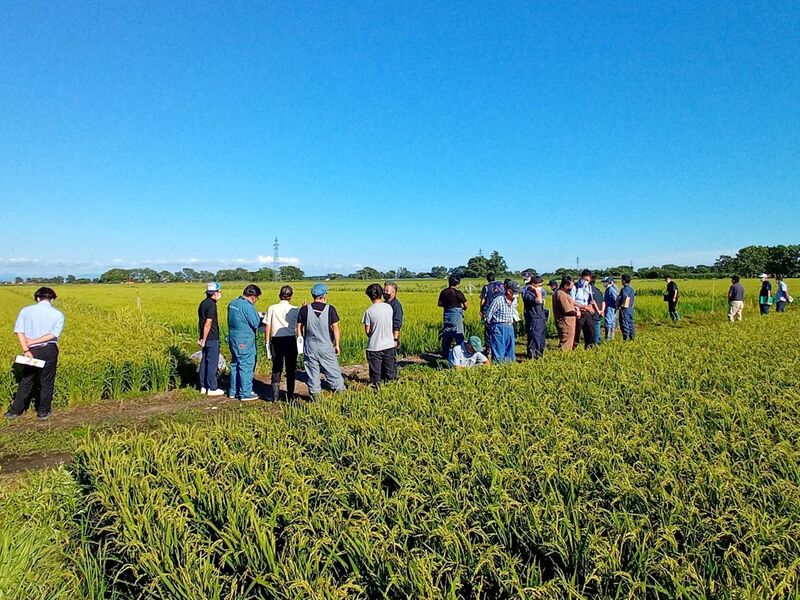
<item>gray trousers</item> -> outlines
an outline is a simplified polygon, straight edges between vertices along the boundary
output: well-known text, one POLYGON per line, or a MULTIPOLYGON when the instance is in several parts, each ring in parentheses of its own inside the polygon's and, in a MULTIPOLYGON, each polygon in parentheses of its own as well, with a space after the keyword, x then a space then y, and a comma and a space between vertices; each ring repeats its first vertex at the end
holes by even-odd
POLYGON ((325 375, 327 381, 332 390, 337 391, 341 391, 345 389, 345 385, 338 362, 338 358, 333 349, 328 350, 314 350, 313 353, 306 353, 304 357, 305 370, 308 378, 309 393, 316 394, 321 393, 321 373, 325 375))

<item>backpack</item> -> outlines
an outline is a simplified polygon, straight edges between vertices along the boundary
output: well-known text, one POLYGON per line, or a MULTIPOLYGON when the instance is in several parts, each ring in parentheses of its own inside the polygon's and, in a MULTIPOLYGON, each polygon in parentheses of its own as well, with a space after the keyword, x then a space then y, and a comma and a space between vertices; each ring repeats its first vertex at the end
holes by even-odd
POLYGON ((492 302, 496 298, 501 295, 505 294, 505 287, 502 282, 496 281, 488 283, 485 287, 484 294, 483 296, 485 301, 483 306, 488 309, 488 307, 492 302))

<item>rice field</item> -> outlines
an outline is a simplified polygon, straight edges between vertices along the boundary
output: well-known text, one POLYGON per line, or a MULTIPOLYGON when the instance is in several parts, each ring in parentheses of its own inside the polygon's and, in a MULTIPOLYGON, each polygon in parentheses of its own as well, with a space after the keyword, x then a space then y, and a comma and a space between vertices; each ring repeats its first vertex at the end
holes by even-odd
POLYGON ((737 325, 708 320, 691 327, 645 328, 635 342, 608 344, 591 352, 549 353, 542 360, 472 371, 406 370, 398 383, 375 392, 349 391, 314 404, 287 409, 282 420, 247 411, 204 424, 171 424, 161 431, 104 435, 85 442, 69 471, 60 470, 13 492, 0 492, 0 505, 18 508, 0 512, 0 546, 11 559, 0 566, 0 589, 10 597, 85 598, 622 598, 789 598, 800 595, 800 337, 800 311, 758 320, 752 317, 737 325), (26 517, 38 507, 62 507, 54 522, 26 517))
MULTIPOLYGON (((54 406, 75 405, 105 399, 165 390, 179 383, 177 368, 179 362, 196 350, 196 307, 204 296, 204 286, 184 284, 119 285, 66 285, 58 287, 57 304, 66 315, 66 325, 61 346, 61 365, 57 379, 54 406)), ((400 281, 399 297, 406 311, 401 348, 401 354, 418 354, 437 350, 441 313, 436 304, 438 292, 447 284, 430 280, 400 281)), ((369 302, 363 292, 368 282, 346 280, 330 282, 329 302, 335 306, 341 317, 342 347, 341 361, 345 364, 364 362, 366 342, 360 319, 369 302)), ((724 318, 728 280, 678 281, 681 291, 680 313, 689 317, 712 312, 724 318)), ((12 334, 14 320, 19 309, 30 302, 35 286, 2 286, 0 290, 0 327, 9 333, 0 337, 0 350, 9 364, 19 350, 12 334)), ((639 324, 663 323, 666 319, 666 306, 662 299, 663 281, 633 281, 637 291, 636 317, 639 324)), ((469 301, 466 322, 469 332, 483 336, 478 315, 479 297, 482 281, 466 280, 461 285, 469 301)), ((220 317, 223 337, 226 333, 225 306, 242 291, 244 284, 225 285, 220 303, 220 317)), ((12 369, 8 365, 0 370, 0 394, 4 401, 10 398, 16 385, 12 369)), ((277 300, 279 283, 259 283, 264 293, 256 308, 262 312, 277 300)), ((748 294, 747 313, 755 317, 758 281, 744 281, 748 294)), ((295 283, 295 304, 311 300, 310 291, 313 282, 295 283)), ((269 363, 260 351, 257 370, 262 373, 269 371, 269 363)), ((796 290, 800 281, 788 281, 790 290, 796 290)))

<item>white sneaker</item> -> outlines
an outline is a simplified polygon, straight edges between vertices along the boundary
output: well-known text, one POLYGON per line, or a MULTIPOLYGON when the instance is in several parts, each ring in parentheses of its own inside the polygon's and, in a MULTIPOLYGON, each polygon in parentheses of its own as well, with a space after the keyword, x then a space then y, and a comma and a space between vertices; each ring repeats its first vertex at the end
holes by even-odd
POLYGON ((207 393, 208 396, 215 397, 224 395, 225 393, 223 390, 219 389, 215 389, 213 390, 208 390, 207 393))
POLYGON ((207 389, 203 387, 200 388, 200 393, 204 395, 207 394, 207 389))

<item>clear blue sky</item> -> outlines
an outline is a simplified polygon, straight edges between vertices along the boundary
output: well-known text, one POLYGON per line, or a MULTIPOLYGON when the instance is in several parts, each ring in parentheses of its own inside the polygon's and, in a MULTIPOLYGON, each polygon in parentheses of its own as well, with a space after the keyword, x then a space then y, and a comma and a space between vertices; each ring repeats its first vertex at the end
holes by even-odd
POLYGON ((699 263, 752 243, 797 243, 800 200, 800 4, 796 2, 371 2, 165 3, 7 2, 0 7, 0 195, 4 225, 0 239, 0 273, 97 273, 114 264, 164 267, 256 265, 258 256, 271 256, 273 237, 280 237, 282 255, 311 273, 351 272, 361 265, 418 270, 465 263, 469 256, 497 248, 514 268, 583 265, 699 263))

